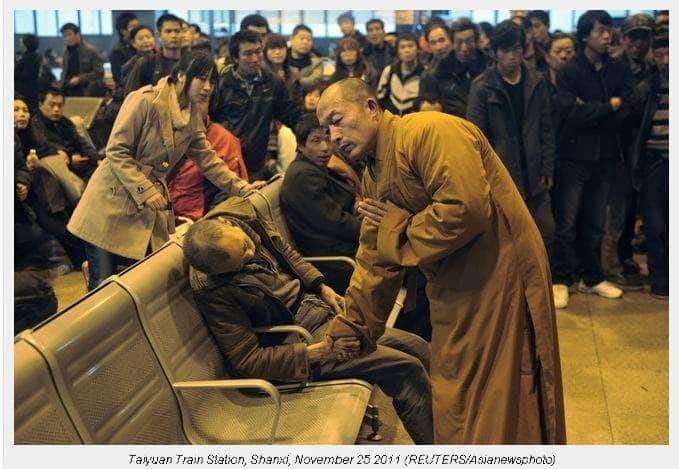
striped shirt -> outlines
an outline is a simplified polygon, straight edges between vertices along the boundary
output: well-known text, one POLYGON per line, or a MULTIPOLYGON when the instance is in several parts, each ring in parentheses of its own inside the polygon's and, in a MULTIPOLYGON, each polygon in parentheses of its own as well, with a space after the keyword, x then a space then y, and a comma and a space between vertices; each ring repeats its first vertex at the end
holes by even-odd
POLYGON ((661 152, 668 153, 669 148, 668 144, 669 130, 669 89, 667 80, 663 80, 660 87, 659 94, 659 100, 657 108, 653 116, 649 136, 645 143, 646 149, 661 152))

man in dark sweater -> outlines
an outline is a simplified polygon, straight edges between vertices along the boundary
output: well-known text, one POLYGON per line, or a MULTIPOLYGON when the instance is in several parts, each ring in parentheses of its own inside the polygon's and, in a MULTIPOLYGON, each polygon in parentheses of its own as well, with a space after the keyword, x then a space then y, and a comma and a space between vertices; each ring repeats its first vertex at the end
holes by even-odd
POLYGON ((607 201, 616 163, 621 158, 620 131, 634 101, 632 75, 628 64, 611 59, 608 54, 611 38, 612 18, 604 10, 589 10, 578 19, 577 39, 581 46, 579 53, 558 71, 556 101, 565 120, 558 150, 555 172, 555 200, 556 229, 553 274, 557 304, 568 304, 568 286, 582 278, 578 288, 582 292, 593 293, 606 298, 621 298, 623 291, 604 279, 601 263, 601 248, 607 201), (581 275, 576 273, 576 238, 579 238, 581 275))
POLYGON ((160 51, 140 58, 135 64, 129 73, 125 87, 124 94, 126 97, 129 93, 149 84, 156 85, 160 78, 170 74, 173 69, 178 63, 181 57, 182 35, 182 20, 174 15, 170 14, 163 14, 156 22, 158 36, 162 44, 160 51))
MULTIPOLYGON (((354 257, 357 251, 360 228, 360 222, 354 211, 355 196, 351 187, 327 167, 332 153, 327 129, 321 126, 315 113, 304 114, 295 129, 298 145, 298 156, 287 169, 280 196, 282 208, 296 245, 305 256, 343 256, 354 257)), ((343 262, 320 267, 321 271, 335 290, 343 294, 348 285, 353 269, 343 262)))
POLYGON ((63 70, 61 80, 61 85, 66 95, 71 96, 91 96, 90 87, 96 83, 103 81, 104 74, 103 57, 95 47, 82 40, 79 27, 72 23, 66 23, 61 28, 61 33, 66 47, 63 54, 62 61, 63 70))
POLYGON ((391 63, 396 58, 396 52, 394 47, 388 44, 385 40, 384 22, 376 17, 366 22, 367 40, 367 44, 363 51, 364 58, 371 63, 380 74, 381 74, 385 67, 391 63))
POLYGON ((357 359, 359 342, 353 338, 333 340, 324 333, 334 315, 343 314, 344 299, 327 286, 323 276, 288 245, 272 225, 258 216, 248 199, 233 197, 218 205, 202 219, 191 226, 184 239, 184 254, 192 267, 190 277, 195 300, 223 355, 235 374, 245 378, 258 378, 281 382, 357 378, 377 384, 393 401, 396 411, 414 442, 420 444, 433 444, 431 386, 428 374, 429 356, 427 343, 415 335, 388 328, 375 352, 357 359), (298 324, 313 334, 313 343, 305 344, 292 337, 256 333, 255 328, 298 324))
POLYGON ((260 35, 251 31, 239 31, 230 38, 230 56, 235 64, 225 69, 221 75, 212 103, 210 117, 237 136, 241 142, 242 152, 250 179, 255 180, 260 179, 268 173, 267 148, 272 120, 276 119, 292 129, 301 115, 301 106, 293 100, 284 82, 263 67, 263 51, 260 35))
POLYGON ((68 165, 70 170, 84 180, 88 179, 96 167, 99 159, 99 155, 94 147, 88 140, 79 134, 74 123, 63 114, 65 99, 63 92, 53 88, 39 94, 39 112, 34 116, 33 124, 38 132, 42 134, 53 147, 68 160, 68 165))
POLYGON ((121 68, 126 62, 136 54, 136 51, 129 40, 130 32, 140 24, 135 14, 130 12, 124 12, 116 18, 116 30, 119 36, 119 40, 109 54, 109 60, 111 64, 111 72, 114 81, 118 87, 123 86, 121 68))
POLYGON ((543 76, 536 71, 527 67, 522 58, 526 40, 524 30, 509 19, 498 24, 491 35, 491 45, 496 57, 496 66, 488 69, 472 82, 466 118, 475 123, 485 134, 509 171, 540 231, 550 258, 554 234, 554 221, 551 208, 550 190, 553 184, 555 143, 548 85, 543 76))

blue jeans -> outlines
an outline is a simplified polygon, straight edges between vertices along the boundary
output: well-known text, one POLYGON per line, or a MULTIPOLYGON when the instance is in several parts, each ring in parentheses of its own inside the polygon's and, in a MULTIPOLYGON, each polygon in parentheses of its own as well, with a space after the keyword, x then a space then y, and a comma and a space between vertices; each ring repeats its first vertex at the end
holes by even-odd
POLYGON ((614 160, 586 161, 557 160, 555 171, 555 212, 556 226, 554 251, 553 282, 569 285, 577 281, 580 276, 577 272, 577 259, 579 259, 582 279, 587 286, 593 286, 604 280, 601 262, 601 248, 612 172, 614 168, 614 160))
POLYGON ((131 265, 137 261, 133 259, 126 258, 112 253, 89 243, 85 243, 85 251, 89 266, 88 292, 92 290, 98 286, 104 280, 117 272, 120 265, 127 266, 131 265))
POLYGON ((647 258, 652 292, 658 294, 669 295, 669 248, 668 244, 669 200, 669 166, 668 159, 660 158, 647 164, 641 189, 640 199, 641 211, 643 217, 647 247, 647 258))

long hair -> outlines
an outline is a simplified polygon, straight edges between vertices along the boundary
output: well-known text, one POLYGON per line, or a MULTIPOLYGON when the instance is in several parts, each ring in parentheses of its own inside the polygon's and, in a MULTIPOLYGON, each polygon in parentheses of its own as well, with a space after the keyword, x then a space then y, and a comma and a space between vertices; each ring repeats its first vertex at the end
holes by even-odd
POLYGON ((173 84, 178 83, 180 74, 185 76, 185 84, 179 96, 180 100, 188 98, 188 90, 194 78, 207 79, 215 86, 217 82, 218 78, 215 61, 209 53, 200 50, 198 51, 190 51, 183 53, 179 62, 173 69, 168 79, 168 83, 173 84))
POLYGON ((335 56, 336 62, 336 68, 331 80, 333 82, 350 77, 349 72, 349 68, 341 61, 341 52, 348 50, 357 50, 357 59, 354 68, 355 77, 361 78, 367 70, 367 65, 365 61, 358 42, 354 38, 346 37, 339 41, 335 56))
POLYGON ((269 49, 284 48, 286 49, 286 57, 282 65, 286 80, 290 77, 291 72, 289 63, 290 55, 287 51, 287 42, 283 36, 276 34, 272 33, 267 36, 264 42, 263 54, 265 62, 272 71, 274 69, 273 65, 270 61, 267 56, 267 52, 269 49))

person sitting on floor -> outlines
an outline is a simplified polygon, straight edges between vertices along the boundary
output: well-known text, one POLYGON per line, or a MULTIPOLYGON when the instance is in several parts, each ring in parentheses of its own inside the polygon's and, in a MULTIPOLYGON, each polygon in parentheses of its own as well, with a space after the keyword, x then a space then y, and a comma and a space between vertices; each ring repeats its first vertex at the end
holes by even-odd
POLYGON ((357 378, 377 384, 393 400, 395 409, 415 444, 433 443, 431 396, 431 387, 428 371, 429 357, 427 343, 415 335, 388 328, 375 352, 356 359, 357 343, 354 339, 331 341, 324 332, 331 319, 342 312, 343 299, 327 286, 321 273, 306 261, 282 238, 273 225, 258 216, 251 201, 240 197, 231 197, 217 206, 201 220, 191 225, 184 238, 184 255, 191 266, 190 279, 196 303, 226 360, 238 377, 260 378, 278 382, 298 382, 307 380, 357 378), (257 336, 254 328, 294 324, 304 326, 314 337, 314 343, 307 345, 276 335, 257 336))
MULTIPOLYGON (((327 128, 322 127, 314 113, 305 115, 295 128, 298 141, 298 155, 286 172, 280 195, 282 209, 288 223, 294 242, 302 254, 308 256, 325 256, 329 255, 354 257, 356 253, 361 223, 354 211, 355 195, 351 186, 342 177, 327 168, 332 154, 327 128)), ((333 263, 319 267, 330 283, 337 291, 342 293, 346 290, 353 270, 349 265, 342 263, 333 263)))

